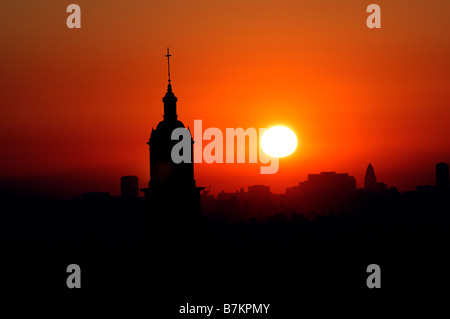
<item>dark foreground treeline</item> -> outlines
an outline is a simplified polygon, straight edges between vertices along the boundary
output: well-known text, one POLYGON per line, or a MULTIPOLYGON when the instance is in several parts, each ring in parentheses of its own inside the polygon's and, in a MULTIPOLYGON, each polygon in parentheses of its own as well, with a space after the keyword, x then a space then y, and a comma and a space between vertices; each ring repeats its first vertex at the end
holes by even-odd
MULTIPOLYGON (((12 296, 21 296, 26 292, 37 298, 47 294, 57 294, 60 298, 71 300, 87 294, 98 298, 112 295, 124 301, 130 298, 136 301, 142 298, 153 305, 154 310, 166 313, 168 318, 176 317, 179 305, 188 302, 200 304, 241 303, 272 303, 279 314, 300 311, 299 305, 324 304, 336 302, 344 307, 353 303, 383 305, 405 297, 410 303, 413 298, 445 297, 450 278, 449 246, 450 242, 450 204, 448 192, 439 192, 431 188, 414 192, 391 195, 370 194, 358 199, 347 212, 306 215, 287 209, 265 219, 234 223, 212 217, 202 218, 200 230, 190 236, 188 231, 180 238, 171 225, 155 225, 155 219, 143 200, 126 200, 118 198, 92 198, 55 201, 51 200, 1 199, 0 246, 2 254, 1 271, 3 278, 1 288, 12 296), (69 264, 79 264, 82 272, 82 287, 79 291, 66 288, 66 269, 69 264), (368 289, 366 267, 371 264, 378 264, 381 268, 381 289, 368 289)), ((319 312, 328 307, 317 307, 319 312)))

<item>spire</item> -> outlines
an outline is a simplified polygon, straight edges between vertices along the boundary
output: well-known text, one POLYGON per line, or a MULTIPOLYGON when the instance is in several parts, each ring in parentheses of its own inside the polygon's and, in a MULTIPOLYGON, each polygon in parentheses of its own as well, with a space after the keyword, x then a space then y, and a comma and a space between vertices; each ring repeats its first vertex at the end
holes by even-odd
POLYGON ((167 57, 168 67, 168 90, 171 90, 171 86, 170 71, 170 60, 171 54, 169 52, 169 47, 167 47, 167 54, 164 56, 167 57))
POLYGON ((167 48, 167 54, 164 56, 167 57, 168 69, 168 86, 167 91, 163 99, 164 105, 164 119, 169 121, 176 120, 177 120, 176 107, 176 105, 177 99, 172 91, 170 75, 170 59, 171 55, 169 52, 169 48, 167 48))

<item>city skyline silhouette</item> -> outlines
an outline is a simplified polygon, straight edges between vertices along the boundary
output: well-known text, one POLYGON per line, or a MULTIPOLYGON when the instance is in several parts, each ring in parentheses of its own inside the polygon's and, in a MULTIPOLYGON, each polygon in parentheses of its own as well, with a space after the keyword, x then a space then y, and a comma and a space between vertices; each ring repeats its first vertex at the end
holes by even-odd
MULTIPOLYGON (((433 1, 432 7, 417 3, 391 4, 386 0, 378 4, 387 10, 382 14, 388 25, 379 30, 370 30, 365 26, 366 12, 361 5, 321 0, 304 7, 300 3, 267 1, 260 10, 254 11, 248 3, 209 4, 201 10, 190 9, 190 15, 184 15, 185 5, 140 3, 129 9, 129 19, 123 19, 119 8, 109 8, 107 16, 118 23, 108 23, 108 33, 115 37, 103 37, 106 26, 98 22, 104 7, 100 3, 88 3, 82 7, 88 14, 82 17, 87 29, 75 34, 65 27, 59 28, 60 12, 50 5, 40 13, 46 27, 34 29, 22 22, 37 19, 31 11, 21 13, 18 20, 13 13, 3 19, 16 32, 4 33, 4 54, 0 102, 3 107, 0 146, 4 153, 0 161, 0 183, 11 182, 28 189, 72 197, 87 191, 101 191, 119 195, 119 177, 130 174, 137 175, 145 188, 149 169, 142 139, 161 116, 160 94, 166 90, 167 65, 163 61, 164 50, 169 44, 175 57, 171 62, 173 67, 172 82, 176 86, 184 124, 191 127, 195 119, 203 119, 205 127, 268 127, 280 123, 290 127, 299 137, 299 148, 291 157, 282 160, 280 172, 271 178, 258 176, 256 166, 247 165, 225 166, 196 164, 196 179, 199 185, 213 185, 212 192, 231 192, 245 185, 236 182, 244 177, 251 184, 271 185, 273 192, 282 193, 285 188, 307 179, 307 174, 325 171, 348 172, 362 186, 366 167, 369 162, 376 166, 379 177, 387 184, 402 190, 413 190, 418 185, 434 184, 433 167, 436 162, 450 162, 448 93, 448 19, 437 13, 450 11, 448 1, 433 1), (165 19, 167 25, 146 17, 148 11, 165 19), (424 50, 421 38, 430 42, 430 50, 424 50), (420 24, 409 21, 408 17, 420 17, 420 24), (99 43, 94 51, 91 43, 99 43), (38 46, 33 39, 42 39, 38 46), (244 16, 251 17, 251 24, 244 16)), ((10 5, 3 12, 21 12, 17 5, 10 5)))
MULTIPOLYGON (((190 193, 196 198, 193 205, 197 207, 196 210, 200 211, 200 193, 206 187, 196 187, 196 182, 194 178, 194 153, 193 144, 195 142, 191 136, 191 163, 174 164, 171 155, 171 151, 176 142, 171 137, 172 131, 177 128, 185 128, 184 124, 178 120, 177 109, 177 98, 172 91, 170 67, 170 57, 169 48, 167 48, 167 66, 168 82, 167 91, 162 100, 164 105, 163 112, 163 120, 156 126, 156 130, 152 128, 148 144, 151 152, 152 144, 154 145, 153 158, 150 154, 150 174, 151 178, 147 188, 141 188, 140 191, 144 193, 148 201, 152 196, 154 199, 163 198, 162 202, 169 202, 170 195, 164 195, 164 193, 158 193, 160 189, 166 188, 168 194, 172 191, 176 192, 176 188, 180 187, 180 194, 185 192, 190 193), (187 185, 187 189, 182 190, 183 185, 187 185), (151 179, 156 186, 152 187, 151 179), (155 141, 152 143, 152 136, 155 141), (191 186, 193 190, 188 190, 191 186), (151 196, 152 191, 155 195, 151 196)), ((374 191, 380 191, 387 190, 388 186, 382 182, 377 182, 373 167, 370 162, 365 172, 363 184, 361 188, 374 191)), ((445 163, 440 161, 441 168, 440 177, 438 170, 438 164, 436 164, 436 186, 440 183, 448 184, 448 178, 442 177, 442 172, 446 173, 445 163)), ((295 187, 298 192, 298 186, 287 186, 282 194, 289 195, 295 187)), ((28 195, 26 194, 20 194, 20 186, 18 192, 11 192, 11 195, 19 197, 28 195)), ((110 191, 100 190, 94 190, 93 194, 97 193, 110 194, 110 191)), ((239 190, 235 193, 242 193, 242 186, 254 187, 259 185, 240 185, 239 190)), ((355 192, 357 188, 357 183, 353 176, 349 176, 354 179, 352 188, 355 192)), ((134 183, 137 183, 137 189, 139 189, 139 176, 131 175, 135 177, 134 183)), ((225 192, 223 191, 216 191, 216 196, 223 197, 225 192)), ((6 183, 2 187, 7 195, 9 185, 6 183)), ((211 185, 209 185, 207 194, 211 199, 211 185)), ((325 172, 321 171, 319 175, 328 174, 335 174, 335 172, 325 172)), ((45 194, 44 197, 52 198, 56 194, 45 194)), ((389 190, 399 192, 395 186, 391 186, 389 190)), ((308 173, 308 179, 314 175, 308 173)), ((245 144, 247 153, 249 145, 245 144)), ((81 195, 86 195, 88 192, 82 192, 81 195)), ((300 181, 299 186, 306 183, 300 181)), ((18 185, 13 183, 12 189, 18 185)), ((138 192, 136 197, 140 197, 140 192, 138 192)), ((270 187, 270 184, 264 187, 270 187)))
MULTIPOLYGON (((65 306, 59 316, 78 308, 90 311, 88 301, 96 302, 103 315, 124 305, 130 318, 132 309, 142 310, 139 315, 166 318, 192 318, 178 310, 185 305, 211 306, 211 318, 229 316, 222 311, 227 303, 270 304, 268 315, 244 315, 259 318, 329 317, 354 309, 360 317, 378 310, 384 315, 394 308, 415 313, 418 305, 430 305, 427 310, 436 310, 439 298, 448 296, 450 260, 447 253, 450 242, 450 124, 449 1, 412 2, 380 0, 382 29, 368 29, 366 3, 327 0, 305 1, 144 1, 81 1, 82 29, 68 29, 64 22, 66 4, 51 0, 45 5, 26 0, 0 4, 2 27, 0 90, 0 236, 2 295, 18 299, 22 306, 36 312, 28 301, 65 306), (206 163, 193 160, 211 141, 195 134, 195 120, 201 120, 203 130, 214 127, 223 132, 228 128, 268 128, 283 125, 296 135, 297 150, 280 160, 276 174, 260 174, 261 163, 206 163), (172 151, 177 141, 171 138, 175 129, 185 133, 187 146, 180 151, 192 160, 176 163, 172 151), (81 288, 68 285, 68 265, 76 265, 81 270, 81 288), (380 269, 382 287, 369 285, 370 269, 380 269)), ((249 137, 245 146, 246 160, 251 154, 249 137)))

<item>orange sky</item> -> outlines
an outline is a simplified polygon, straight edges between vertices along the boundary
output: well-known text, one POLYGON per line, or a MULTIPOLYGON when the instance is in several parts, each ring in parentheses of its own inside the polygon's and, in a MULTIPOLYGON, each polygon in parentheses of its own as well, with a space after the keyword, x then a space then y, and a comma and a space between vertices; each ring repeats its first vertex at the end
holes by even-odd
POLYGON ((294 155, 280 161, 280 171, 274 175, 259 175, 259 164, 195 165, 197 185, 212 186, 212 191, 234 191, 240 187, 260 183, 271 185, 273 191, 280 192, 306 178, 308 173, 327 171, 348 172, 356 177, 360 187, 366 166, 371 162, 379 179, 401 189, 412 189, 418 184, 434 184, 434 163, 450 160, 450 2, 446 0, 414 1, 406 0, 374 1, 382 7, 382 29, 370 30, 365 25, 367 1, 298 0, 156 1, 91 1, 75 0, 82 10, 82 30, 69 30, 66 26, 66 7, 71 1, 3 1, 0 5, 0 148, 0 178, 19 178, 27 184, 54 192, 76 194, 82 191, 108 191, 117 195, 121 175, 138 175, 143 188, 149 180, 147 141, 152 127, 162 119, 163 107, 161 100, 167 85, 165 47, 171 46, 173 88, 178 100, 179 120, 192 127, 194 119, 203 119, 203 128, 250 127, 269 127, 280 123, 296 131, 300 144, 294 155))

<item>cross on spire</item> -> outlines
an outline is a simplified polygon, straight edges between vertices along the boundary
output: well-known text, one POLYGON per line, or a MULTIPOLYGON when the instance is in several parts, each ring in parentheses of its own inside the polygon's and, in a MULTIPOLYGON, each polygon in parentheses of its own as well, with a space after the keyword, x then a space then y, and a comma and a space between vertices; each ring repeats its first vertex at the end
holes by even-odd
POLYGON ((171 56, 169 52, 169 47, 167 47, 167 54, 164 56, 167 57, 168 63, 168 79, 169 85, 171 81, 170 76, 170 56, 171 56))

